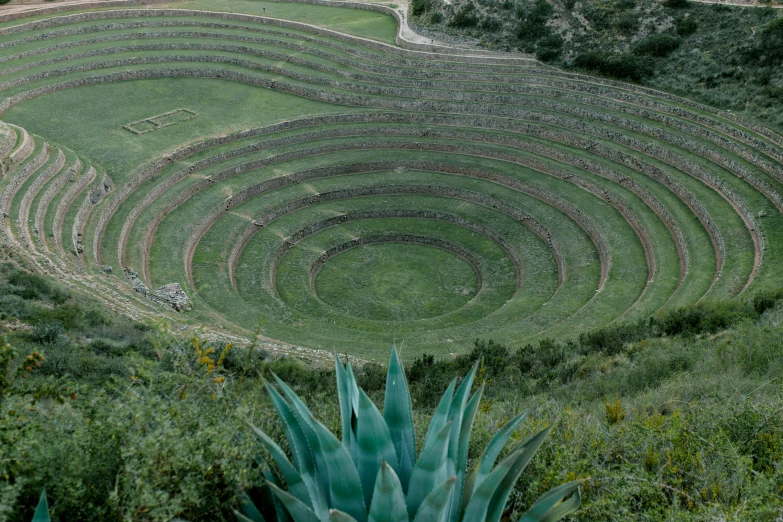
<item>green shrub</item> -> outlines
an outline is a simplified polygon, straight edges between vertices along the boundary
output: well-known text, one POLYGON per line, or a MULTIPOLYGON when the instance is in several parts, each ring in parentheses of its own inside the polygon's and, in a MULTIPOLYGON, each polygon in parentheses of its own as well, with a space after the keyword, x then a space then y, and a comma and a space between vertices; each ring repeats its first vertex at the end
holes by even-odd
POLYGON ((476 6, 470 2, 461 7, 455 14, 448 25, 452 27, 463 29, 474 27, 478 25, 479 21, 478 15, 476 13, 476 6))
POLYGON ((538 40, 535 45, 536 58, 545 62, 550 62, 556 60, 561 56, 563 47, 563 39, 558 35, 549 35, 538 40))
POLYGON ((615 25, 618 31, 624 34, 633 34, 640 28, 640 22, 639 15, 634 11, 625 11, 618 14, 616 18, 615 25))
POLYGON ((680 9, 685 8, 689 6, 689 0, 665 0, 661 3, 665 7, 675 9, 680 9))
POLYGON ((641 55, 647 55, 655 57, 666 57, 679 47, 681 43, 680 38, 667 34, 658 34, 643 39, 637 42, 633 48, 633 53, 641 55))
POLYGON ((691 35, 695 33, 698 29, 698 25, 696 21, 691 17, 686 17, 677 22, 676 27, 676 31, 678 35, 682 37, 686 37, 691 35))
POLYGON ((484 17, 479 24, 479 28, 485 31, 489 32, 493 32, 497 31, 502 27, 502 23, 500 19, 491 16, 489 17, 484 17))
POLYGON ((613 53, 602 51, 591 51, 575 57, 574 65, 579 68, 592 72, 619 79, 626 79, 638 82, 647 77, 653 74, 653 68, 649 61, 641 57, 632 54, 624 53, 613 53))
POLYGON ((411 5, 410 3, 411 15, 412 17, 416 17, 420 16, 426 12, 429 8, 430 4, 429 5, 429 0, 412 0, 411 5))
POLYGON ((518 10, 518 14, 520 21, 517 31, 517 36, 520 41, 524 42, 529 46, 541 38, 549 35, 551 31, 547 24, 548 21, 554 12, 553 6, 546 0, 535 0, 532 6, 522 7, 518 10))

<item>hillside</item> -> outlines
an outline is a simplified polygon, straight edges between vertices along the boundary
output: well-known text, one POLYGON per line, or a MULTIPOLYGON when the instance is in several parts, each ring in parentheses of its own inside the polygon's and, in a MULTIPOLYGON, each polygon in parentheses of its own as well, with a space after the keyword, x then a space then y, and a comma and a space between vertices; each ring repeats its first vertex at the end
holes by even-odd
POLYGON ((0 16, 0 522, 28 522, 47 497, 53 521, 428 522, 446 522, 622 521, 783 520, 783 388, 778 380, 783 359, 783 75, 782 10, 698 5, 676 0, 527 1, 417 0, 406 6, 248 0, 187 0, 170 3, 112 0, 102 5, 0 16), (397 25, 409 13, 421 36, 397 25))
MULTIPOLYGON (((477 357, 484 357, 479 376, 488 383, 470 447, 471 460, 481 451, 492 433, 516 413, 532 407, 533 414, 520 426, 517 440, 552 422, 557 426, 516 487, 509 514, 520 513, 542 492, 569 479, 584 478, 581 509, 570 520, 774 520, 781 514, 783 440, 780 375, 783 358, 783 309, 772 294, 747 305, 735 302, 686 309, 656 317, 655 322, 623 325, 563 342, 543 341, 533 346, 506 346, 482 339, 470 353, 456 358, 415 357, 406 365, 420 440, 439 395, 455 375, 463 375, 477 357)), ((212 370, 200 354, 210 346, 132 322, 105 310, 94 300, 75 294, 6 262, 2 265, 0 309, 5 340, 17 350, 9 366, 30 365, 22 359, 35 350, 45 357, 34 370, 3 384, 0 407, 0 486, 3 492, 0 511, 3 520, 28 522, 43 487, 47 490, 56 520, 231 520, 239 491, 259 483, 260 469, 253 462, 262 449, 249 435, 248 420, 279 438, 283 437, 260 379, 274 372, 292 385, 327 427, 340 434, 333 369, 289 358, 278 359, 263 350, 232 346, 223 357, 224 345, 216 344, 210 362, 223 361, 212 370)), ((379 405, 383 401, 384 366, 366 363, 358 368, 359 383, 379 405)))
POLYGON ((439 0, 418 0, 412 3, 413 21, 431 29, 470 36, 480 40, 488 48, 528 52, 555 66, 628 80, 683 96, 762 123, 780 132, 783 128, 783 76, 779 72, 783 58, 779 51, 783 46, 780 20, 783 10, 766 7, 739 7, 674 0, 609 0, 503 1, 489 0, 444 2, 439 0))

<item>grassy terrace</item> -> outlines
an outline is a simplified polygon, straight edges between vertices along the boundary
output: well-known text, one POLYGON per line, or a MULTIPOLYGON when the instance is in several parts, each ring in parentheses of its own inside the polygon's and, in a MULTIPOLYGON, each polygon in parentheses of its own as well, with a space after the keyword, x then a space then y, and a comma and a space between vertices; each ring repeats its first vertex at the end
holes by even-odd
POLYGON ((248 336, 260 321, 266 338, 308 348, 345 351, 366 358, 384 357, 393 335, 416 348, 406 354, 462 352, 483 335, 508 343, 556 337, 710 299, 732 298, 783 285, 783 274, 776 268, 783 255, 783 136, 688 101, 640 87, 563 72, 523 58, 512 60, 414 52, 394 47, 395 24, 391 17, 366 11, 269 2, 191 0, 147 9, 93 10, 0 24, 0 98, 9 100, 1 119, 31 133, 32 147, 17 128, 0 185, 8 211, 6 240, 79 287, 106 292, 108 303, 135 317, 166 315, 173 321, 248 336), (193 311, 176 314, 132 291, 121 269, 132 268, 149 289, 178 282, 193 302, 193 311), (47 145, 50 155, 39 165, 36 160, 47 145), (123 127, 139 121, 140 135, 123 127), (314 24, 342 35, 295 23, 314 24))

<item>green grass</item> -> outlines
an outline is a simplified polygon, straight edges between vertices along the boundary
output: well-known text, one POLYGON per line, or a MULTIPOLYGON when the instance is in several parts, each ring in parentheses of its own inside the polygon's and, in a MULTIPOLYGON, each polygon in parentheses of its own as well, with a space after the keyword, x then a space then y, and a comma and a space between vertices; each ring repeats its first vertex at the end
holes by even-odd
POLYGON ((213 1, 205 0, 190 0, 185 2, 175 2, 161 6, 161 8, 170 8, 193 9, 239 13, 291 20, 310 24, 361 37, 380 41, 395 45, 397 22, 389 15, 357 9, 341 8, 293 3, 269 2, 250 0, 223 0, 217 4, 213 1))
POLYGON ((478 288, 478 282, 474 270, 467 261, 446 251, 423 245, 399 243, 370 245, 354 248, 334 257, 318 273, 315 286, 318 297, 328 305, 339 309, 346 315, 384 320, 413 320, 440 315, 465 305, 475 294, 478 288))

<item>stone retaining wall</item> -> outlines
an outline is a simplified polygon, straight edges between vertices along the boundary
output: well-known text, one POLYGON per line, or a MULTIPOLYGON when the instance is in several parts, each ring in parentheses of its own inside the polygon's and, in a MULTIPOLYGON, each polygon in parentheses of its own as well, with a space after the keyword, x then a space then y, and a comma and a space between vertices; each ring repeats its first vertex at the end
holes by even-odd
POLYGON ((17 243, 13 236, 10 223, 10 210, 13 199, 19 189, 33 173, 39 169, 48 159, 49 155, 49 147, 48 143, 44 143, 38 155, 34 158, 23 165, 20 169, 15 172, 5 188, 0 199, 0 212, 3 224, 2 228, 3 236, 3 242, 10 247, 16 245, 17 243))
MULTIPOLYGON (((235 206, 266 192, 290 185, 315 179, 357 173, 390 170, 402 166, 411 169, 462 175, 490 181, 529 195, 544 202, 566 214, 583 230, 595 245, 601 262, 601 277, 599 289, 604 285, 611 260, 611 255, 605 239, 591 218, 578 208, 556 195, 536 186, 477 169, 464 168, 442 163, 419 161, 378 161, 306 170, 275 178, 247 188, 235 194, 206 213, 190 235, 184 246, 183 256, 186 274, 192 285, 191 262, 196 246, 203 235, 220 216, 235 206)), ((551 247, 553 239, 550 233, 528 215, 512 205, 505 204, 489 197, 477 194, 473 201, 478 202, 485 198, 484 205, 507 214, 520 221, 529 221, 529 227, 551 247)), ((141 243, 149 245, 159 219, 152 222, 141 243)), ((145 266, 149 257, 148 246, 145 252, 145 266)), ((443 194, 453 189, 442 187, 443 194)))
POLYGON ((69 182, 73 182, 77 174, 81 171, 82 165, 78 156, 75 161, 65 172, 61 172, 60 176, 48 187, 38 204, 35 219, 35 227, 38 231, 39 244, 44 250, 48 251, 44 238, 45 234, 45 216, 49 205, 55 197, 58 192, 69 182))
MULTIPOLYGON (((642 187, 630 180, 596 163, 590 163, 575 155, 571 156, 540 145, 520 141, 499 139, 499 141, 505 145, 532 151, 536 153, 571 162, 579 167, 622 184, 626 186, 648 203, 664 221, 669 229, 674 231, 673 236, 679 248, 683 252, 682 261, 687 270, 688 258, 684 238, 666 209, 642 187)), ((274 146, 288 145, 312 139, 319 139, 347 134, 343 129, 331 129, 310 133, 305 136, 298 135, 254 144, 202 160, 202 165, 209 165, 230 157, 274 146)), ((173 175, 146 196, 140 206, 145 206, 189 173, 193 172, 202 166, 197 164, 173 175)), ((421 131, 410 129, 387 129, 362 129, 362 131, 349 131, 348 135, 363 135, 381 133, 389 133, 395 135, 410 135, 421 131)), ((423 132, 429 136, 456 139, 475 139, 477 135, 458 131, 428 130, 423 132)), ((556 171, 557 176, 580 184, 578 175, 556 171)), ((213 180, 222 179, 235 173, 236 167, 213 176, 213 180)), ((258 168, 269 161, 260 164, 256 163, 240 166, 240 173, 250 168, 258 168)), ((592 192, 602 198, 606 197, 604 191, 590 185, 592 192)), ((133 221, 140 210, 137 206, 132 212, 133 221)), ((538 170, 548 171, 543 166, 535 165, 538 170)), ((363 119, 376 119, 371 115, 367 115, 363 119)), ((463 150, 461 152, 470 154, 475 152, 463 150)), ((485 155, 483 151, 479 151, 479 155, 485 155)), ((319 123, 325 123, 321 117, 319 123)), ((487 136, 487 142, 493 137, 487 136)), ((582 142, 577 146, 584 146, 582 142)))
POLYGON ((12 165, 20 163, 26 159, 33 151, 35 145, 33 137, 24 129, 18 127, 14 127, 20 130, 22 134, 22 138, 20 146, 10 155, 9 160, 12 165))
MULTIPOLYGON (((520 287, 522 277, 521 262, 518 256, 502 237, 487 228, 455 215, 435 211, 409 209, 405 210, 380 210, 375 210, 351 212, 314 223, 286 238, 272 257, 270 287, 275 287, 275 275, 280 261, 285 253, 295 244, 305 238, 322 230, 347 222, 367 219, 390 218, 405 218, 432 219, 452 223, 471 230, 488 238, 502 247, 515 265, 516 275, 516 291, 520 287)), ((251 239, 260 230, 261 225, 255 222, 245 228, 235 243, 229 256, 228 261, 229 278, 233 287, 237 292, 237 287, 235 279, 236 267, 243 251, 251 239)))
MULTIPOLYGON (((64 252, 62 241, 62 231, 66 214, 77 198, 80 193, 85 190, 95 179, 97 172, 94 166, 90 166, 88 170, 78 177, 67 190, 61 199, 55 211, 53 229, 55 244, 57 249, 64 252)), ((74 245, 75 250, 77 245, 74 245)))
POLYGON ((65 162, 65 156, 61 149, 58 149, 57 158, 52 164, 39 174, 22 197, 18 218, 18 222, 22 237, 21 239, 34 251, 36 250, 29 232, 29 216, 30 206, 34 198, 40 190, 55 174, 61 170, 65 162))

